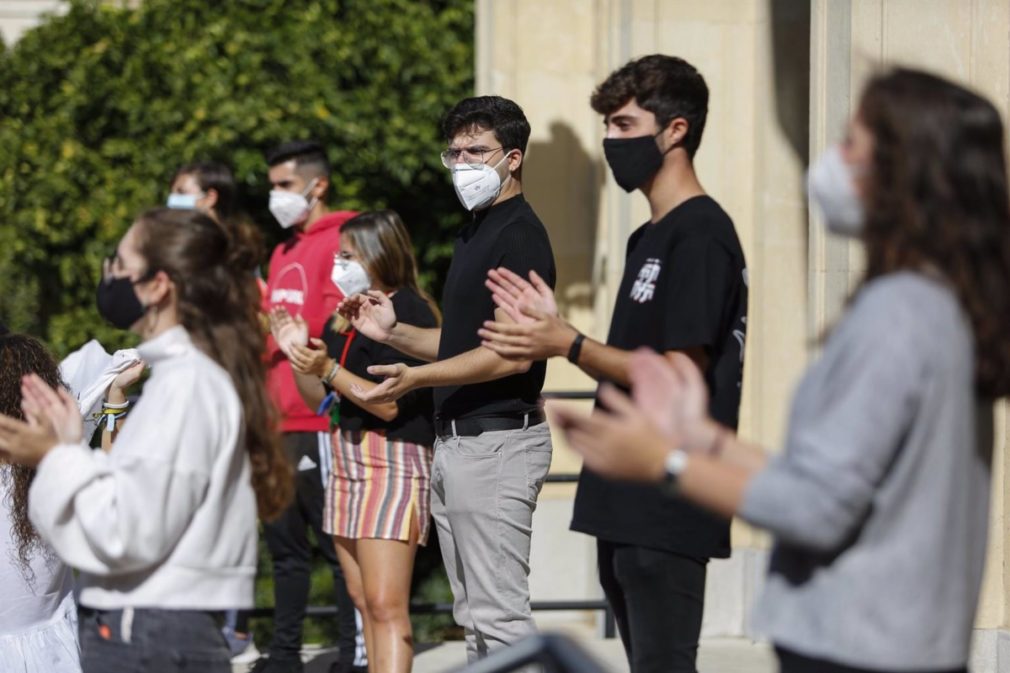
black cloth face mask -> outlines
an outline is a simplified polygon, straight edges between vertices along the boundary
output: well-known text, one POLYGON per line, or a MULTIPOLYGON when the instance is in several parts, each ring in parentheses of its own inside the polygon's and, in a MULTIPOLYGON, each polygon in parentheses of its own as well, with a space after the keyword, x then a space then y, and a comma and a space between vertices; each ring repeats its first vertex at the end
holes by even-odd
POLYGON ((662 165, 664 153, 660 151, 655 139, 664 132, 662 131, 656 134, 630 138, 606 138, 603 142, 604 153, 617 184, 628 193, 638 188, 654 176, 662 165))
POLYGON ((140 301, 135 291, 134 285, 150 279, 154 274, 150 273, 135 281, 127 277, 101 279, 96 289, 96 303, 99 314, 112 325, 120 329, 127 330, 147 313, 147 309, 140 301))

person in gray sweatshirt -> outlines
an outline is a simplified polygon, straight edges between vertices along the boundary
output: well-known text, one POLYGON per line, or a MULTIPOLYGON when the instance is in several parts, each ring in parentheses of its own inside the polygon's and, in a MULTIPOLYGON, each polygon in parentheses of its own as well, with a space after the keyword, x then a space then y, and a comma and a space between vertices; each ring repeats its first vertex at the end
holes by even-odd
POLYGON ((897 69, 869 81, 843 144, 828 151, 810 170, 809 189, 832 232, 861 239, 866 253, 866 276, 796 391, 783 452, 770 456, 707 417, 705 382, 691 360, 638 352, 632 365, 632 399, 612 388, 600 396, 607 408, 588 417, 560 408, 553 416, 591 469, 616 478, 660 482, 677 495, 727 517, 734 515, 770 531, 775 539, 766 587, 755 609, 755 626, 775 643, 782 672, 965 671, 985 558, 992 453, 992 400, 1010 393, 1010 248, 1010 208, 1000 115, 990 102, 963 87, 920 71, 897 69))

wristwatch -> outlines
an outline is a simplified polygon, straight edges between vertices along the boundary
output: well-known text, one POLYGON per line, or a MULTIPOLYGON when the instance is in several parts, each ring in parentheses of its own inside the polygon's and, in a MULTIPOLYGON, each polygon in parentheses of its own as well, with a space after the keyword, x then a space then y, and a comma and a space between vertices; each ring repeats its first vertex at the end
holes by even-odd
POLYGON ((664 462, 665 474, 663 480, 663 488, 667 493, 672 495, 677 494, 679 487, 679 482, 680 476, 686 468, 689 460, 689 455, 683 450, 678 448, 671 451, 666 457, 664 462))

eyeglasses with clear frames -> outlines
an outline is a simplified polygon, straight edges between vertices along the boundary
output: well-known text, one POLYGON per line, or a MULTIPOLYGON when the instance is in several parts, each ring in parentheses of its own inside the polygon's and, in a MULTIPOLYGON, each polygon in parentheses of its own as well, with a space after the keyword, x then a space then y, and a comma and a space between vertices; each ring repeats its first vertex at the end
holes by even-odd
POLYGON ((443 165, 447 168, 451 168, 457 164, 462 163, 474 166, 478 166, 484 164, 487 157, 500 150, 504 149, 502 145, 496 148, 488 148, 480 146, 463 148, 448 148, 441 152, 441 158, 443 165))

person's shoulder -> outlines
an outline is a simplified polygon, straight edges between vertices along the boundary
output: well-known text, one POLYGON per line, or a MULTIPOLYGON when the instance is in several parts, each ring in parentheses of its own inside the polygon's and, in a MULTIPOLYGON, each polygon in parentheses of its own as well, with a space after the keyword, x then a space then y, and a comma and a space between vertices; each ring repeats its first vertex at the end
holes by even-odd
POLYGON ((742 248, 732 219, 716 201, 707 195, 703 195, 690 200, 668 215, 671 220, 667 223, 672 233, 671 241, 674 246, 685 244, 690 247, 695 247, 713 244, 734 257, 742 256, 742 248))
POLYGON ((960 303, 953 289, 948 285, 937 279, 916 271, 906 270, 885 274, 869 281, 860 289, 853 303, 853 308, 873 317, 885 318, 899 314, 907 314, 910 318, 930 313, 943 313, 949 316, 960 313, 960 303))
POLYGON ((434 319, 434 313, 428 302, 419 294, 410 288, 404 287, 392 295, 392 302, 398 318, 411 322, 408 318, 413 318, 413 320, 434 319))

